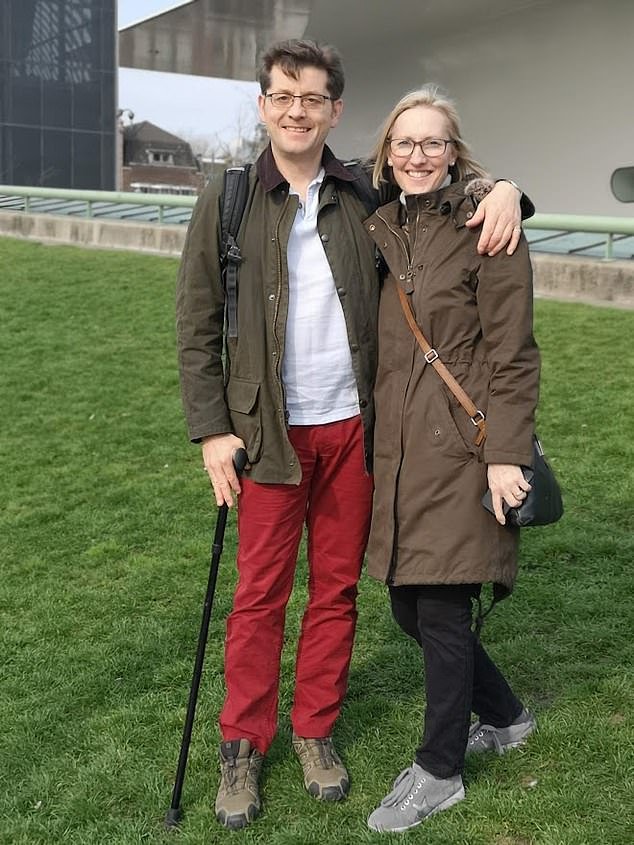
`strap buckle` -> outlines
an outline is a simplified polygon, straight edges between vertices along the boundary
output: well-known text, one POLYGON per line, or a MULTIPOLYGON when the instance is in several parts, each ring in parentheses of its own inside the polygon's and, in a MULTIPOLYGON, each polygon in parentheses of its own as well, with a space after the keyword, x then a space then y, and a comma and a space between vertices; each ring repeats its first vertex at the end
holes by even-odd
POLYGON ((471 422, 475 427, 479 427, 480 423, 485 421, 485 417, 484 413, 480 410, 476 410, 476 413, 470 417, 471 422))
POLYGON ((432 364, 436 360, 439 358, 437 351, 433 348, 423 355, 425 359, 428 364, 432 364))
POLYGON ((228 261, 234 264, 241 264, 243 260, 240 250, 239 246, 234 242, 229 248, 226 253, 228 261))

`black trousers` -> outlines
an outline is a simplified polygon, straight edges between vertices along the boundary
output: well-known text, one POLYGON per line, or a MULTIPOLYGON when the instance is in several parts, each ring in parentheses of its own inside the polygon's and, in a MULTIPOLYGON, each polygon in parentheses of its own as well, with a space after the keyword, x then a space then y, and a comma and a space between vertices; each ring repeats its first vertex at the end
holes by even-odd
POLYGON ((389 587, 393 616, 402 629, 419 643, 423 652, 425 672, 426 707, 423 739, 415 755, 416 762, 436 777, 447 778, 463 771, 471 715, 474 711, 482 723, 505 728, 520 715, 523 706, 472 631, 472 602, 479 597, 481 584, 413 586, 389 587))

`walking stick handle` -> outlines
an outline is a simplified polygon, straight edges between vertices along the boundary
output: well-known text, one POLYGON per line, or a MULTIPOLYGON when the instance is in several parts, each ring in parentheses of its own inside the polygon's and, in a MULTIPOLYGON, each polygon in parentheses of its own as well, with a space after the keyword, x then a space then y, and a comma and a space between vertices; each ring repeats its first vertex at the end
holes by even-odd
POLYGON ((244 448, 240 448, 236 450, 233 456, 233 462, 236 473, 240 477, 245 467, 248 460, 247 452, 244 448))

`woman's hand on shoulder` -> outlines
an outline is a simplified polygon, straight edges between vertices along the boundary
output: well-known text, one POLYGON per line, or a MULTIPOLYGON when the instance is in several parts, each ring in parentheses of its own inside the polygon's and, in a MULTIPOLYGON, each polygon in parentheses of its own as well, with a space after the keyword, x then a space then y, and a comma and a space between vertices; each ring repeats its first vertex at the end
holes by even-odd
POLYGON ((492 497, 492 503, 497 521, 503 526, 506 522, 503 510, 504 501, 509 507, 518 507, 524 500, 531 489, 531 485, 525 479, 520 466, 504 464, 488 464, 487 469, 488 482, 492 497))

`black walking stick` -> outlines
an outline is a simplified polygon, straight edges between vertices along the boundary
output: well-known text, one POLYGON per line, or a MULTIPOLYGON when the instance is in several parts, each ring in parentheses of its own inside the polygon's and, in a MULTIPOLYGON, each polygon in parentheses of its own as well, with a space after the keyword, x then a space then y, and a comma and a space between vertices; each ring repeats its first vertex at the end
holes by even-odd
MULTIPOLYGON (((212 547, 210 570, 200 629, 188 704, 171 804, 165 818, 165 827, 169 829, 176 828, 182 817, 181 798, 195 713, 205 654, 212 607, 228 512, 228 507, 225 502, 219 509, 212 547)), ((236 472, 240 476, 247 462, 247 452, 243 449, 238 449, 234 455, 233 461, 236 472)))

